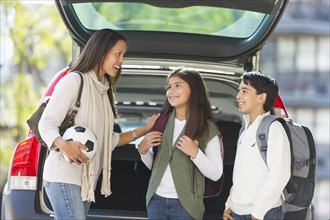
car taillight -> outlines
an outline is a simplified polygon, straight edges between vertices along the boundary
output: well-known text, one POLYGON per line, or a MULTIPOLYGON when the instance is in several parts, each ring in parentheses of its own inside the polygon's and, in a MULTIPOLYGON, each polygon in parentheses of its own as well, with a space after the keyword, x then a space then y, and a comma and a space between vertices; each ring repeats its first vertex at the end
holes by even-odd
POLYGON ((30 190, 37 190, 37 181, 38 167, 40 151, 41 146, 34 136, 32 136, 21 142, 17 146, 12 159, 11 169, 9 175, 9 189, 30 190))
MULTIPOLYGON (((37 140, 34 135, 31 129, 28 134, 28 138, 18 144, 14 153, 12 161, 11 169, 9 174, 9 178, 8 185, 10 190, 16 189, 17 190, 37 190, 38 174, 38 166, 41 148, 42 147, 37 140)), ((58 72, 52 79, 45 91, 39 103, 41 103, 51 95, 56 85, 60 79, 66 75, 70 71, 70 67, 68 66, 58 72)))

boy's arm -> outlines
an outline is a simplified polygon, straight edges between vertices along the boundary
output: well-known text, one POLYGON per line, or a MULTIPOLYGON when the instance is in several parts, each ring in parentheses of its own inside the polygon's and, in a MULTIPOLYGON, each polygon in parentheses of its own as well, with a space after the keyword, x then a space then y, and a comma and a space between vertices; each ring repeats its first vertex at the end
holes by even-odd
POLYGON ((260 192, 254 203, 251 215, 255 217, 262 220, 267 211, 273 208, 273 204, 274 204, 278 201, 282 194, 282 192, 286 185, 290 177, 290 166, 291 162, 289 141, 286 133, 281 123, 275 120, 270 126, 268 138, 267 164, 269 170, 269 174, 260 190, 260 192))

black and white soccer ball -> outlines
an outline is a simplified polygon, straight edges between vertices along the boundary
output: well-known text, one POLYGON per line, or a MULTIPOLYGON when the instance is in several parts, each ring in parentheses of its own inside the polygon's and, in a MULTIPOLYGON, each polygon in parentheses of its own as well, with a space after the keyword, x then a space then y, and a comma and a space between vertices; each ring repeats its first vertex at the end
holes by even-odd
MULTIPOLYGON (((77 141, 85 145, 88 149, 87 151, 83 151, 91 160, 95 155, 97 150, 98 144, 97 138, 92 130, 84 126, 78 125, 70 127, 66 130, 62 137, 64 140, 69 141, 77 141)), ((64 158, 68 161, 69 161, 68 157, 64 154, 63 153, 64 158)))

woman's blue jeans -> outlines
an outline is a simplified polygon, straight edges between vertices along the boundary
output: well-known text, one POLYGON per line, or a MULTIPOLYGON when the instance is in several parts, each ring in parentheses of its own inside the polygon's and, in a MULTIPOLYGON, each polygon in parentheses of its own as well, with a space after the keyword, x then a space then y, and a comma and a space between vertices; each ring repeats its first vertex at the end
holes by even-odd
POLYGON ((77 185, 64 183, 52 182, 44 181, 44 186, 52 207, 55 214, 55 220, 85 220, 91 203, 86 201, 82 201, 81 194, 81 187, 77 185))
POLYGON ((165 198, 157 195, 155 194, 149 203, 148 208, 148 220, 192 220, 195 218, 192 218, 189 214, 183 207, 178 199, 165 198))
MULTIPOLYGON (((280 206, 269 210, 265 215, 264 218, 264 220, 282 220, 284 216, 283 209, 282 211, 282 206, 280 206)), ((231 211, 231 215, 234 219, 235 220, 251 220, 252 218, 251 214, 247 215, 239 215, 231 211)))

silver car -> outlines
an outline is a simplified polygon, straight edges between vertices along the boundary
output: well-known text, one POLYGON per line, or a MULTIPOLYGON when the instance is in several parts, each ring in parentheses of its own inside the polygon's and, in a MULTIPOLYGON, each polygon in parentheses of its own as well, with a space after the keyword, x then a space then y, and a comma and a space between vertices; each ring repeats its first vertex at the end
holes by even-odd
MULTIPOLYGON (((206 210, 204 219, 221 219, 224 207, 232 182, 232 172, 236 150, 236 144, 242 119, 237 107, 236 98, 240 77, 245 71, 258 71, 261 52, 262 48, 281 17, 289 0, 264 0, 248 1, 244 0, 226 1, 186 1, 182 0, 164 1, 117 1, 55 0, 59 13, 71 35, 73 41, 72 58, 74 62, 94 30, 105 28, 115 29, 125 35, 128 41, 128 50, 122 70, 122 74, 116 94, 117 106, 120 116, 117 120, 116 131, 126 131, 140 126, 153 114, 159 111, 165 99, 164 88, 167 74, 176 68, 183 66, 198 70, 204 78, 212 106, 215 121, 223 133, 225 150, 224 169, 225 182, 221 194, 216 197, 205 199, 206 210)), ((42 175, 43 165, 48 152, 46 147, 40 145, 31 131, 26 139, 21 141, 16 147, 2 199, 2 219, 52 219, 53 214, 52 209, 42 185, 42 175)), ((96 201, 92 205, 87 219, 147 219, 145 198, 150 172, 143 164, 133 142, 124 147, 116 149, 113 153, 111 183, 113 195, 106 198, 100 195, 99 184, 96 190, 96 201)), ((69 71, 70 65, 54 75, 54 79, 59 79, 69 71)), ((51 95, 54 84, 57 80, 53 80, 45 92, 46 96, 51 95)))

